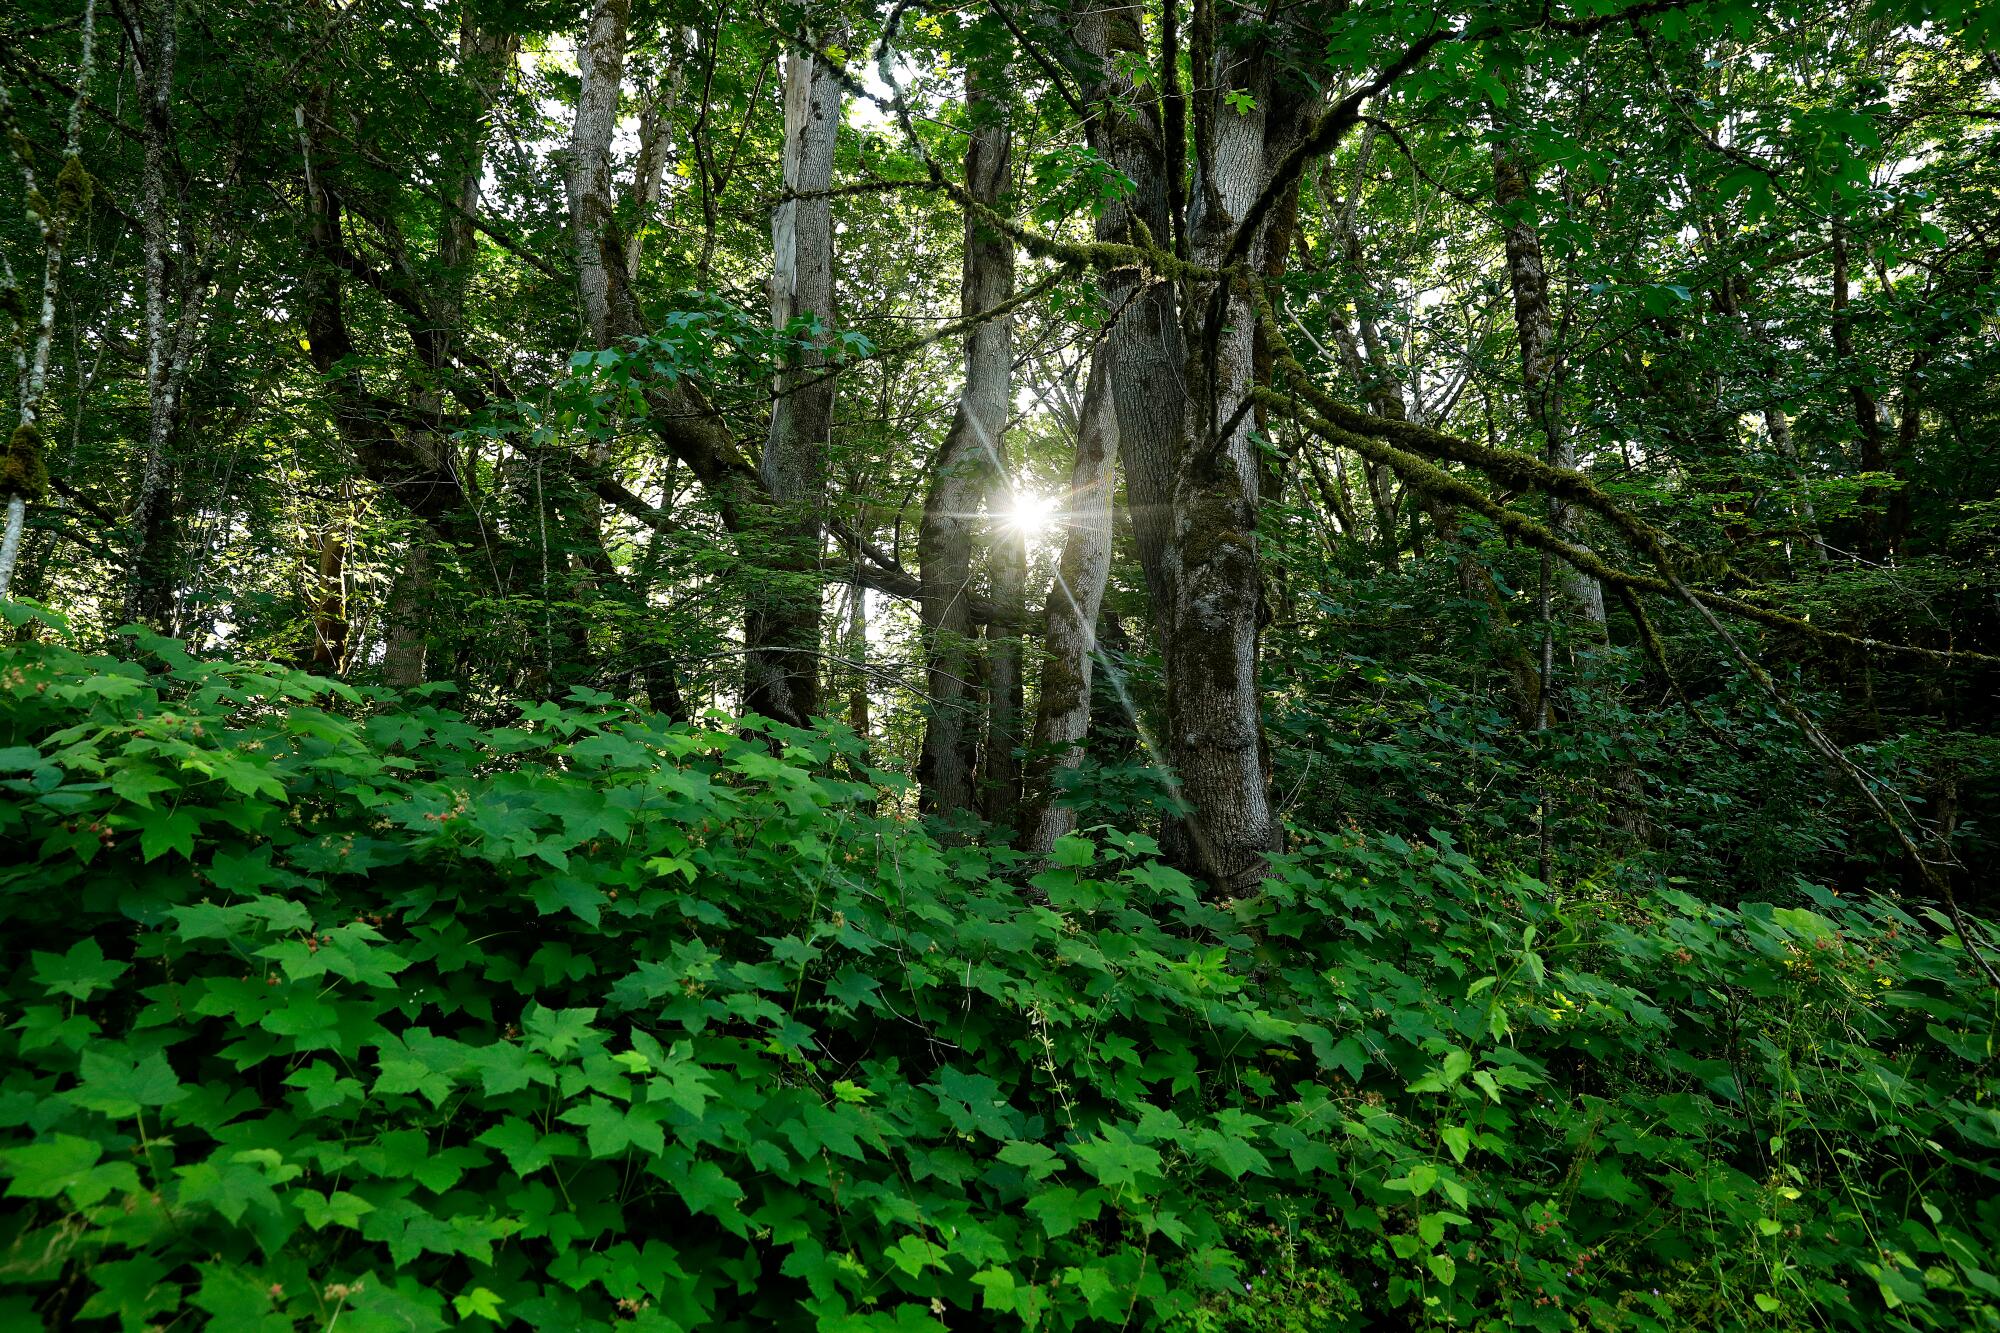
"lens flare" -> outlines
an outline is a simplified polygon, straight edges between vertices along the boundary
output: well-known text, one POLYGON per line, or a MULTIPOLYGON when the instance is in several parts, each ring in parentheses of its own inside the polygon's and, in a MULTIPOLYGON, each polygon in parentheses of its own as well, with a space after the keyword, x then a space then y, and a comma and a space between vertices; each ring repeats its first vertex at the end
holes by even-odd
POLYGON ((1003 519, 1009 527, 1029 537, 1041 536, 1056 524, 1059 508, 1059 497, 1016 491, 1003 519))

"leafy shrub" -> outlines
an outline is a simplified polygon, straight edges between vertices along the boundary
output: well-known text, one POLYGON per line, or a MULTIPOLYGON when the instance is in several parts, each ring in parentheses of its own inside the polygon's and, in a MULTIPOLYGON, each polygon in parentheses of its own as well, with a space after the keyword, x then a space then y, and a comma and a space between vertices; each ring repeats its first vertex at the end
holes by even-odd
POLYGON ((0 906, 11 954, 0 1043, 0 1319, 9 1327, 417 1330, 462 1325, 563 1329, 1328 1328, 1376 1323, 1539 1328, 2000 1328, 1993 1009, 1956 941, 1891 901, 1716 909, 1681 892, 1557 897, 1533 881, 1491 877, 1450 847, 1307 834, 1256 898, 1207 903, 1137 835, 1066 839, 1043 868, 876 813, 885 787, 850 736, 812 733, 676 727, 595 694, 524 707, 507 727, 265 666, 203 664, 149 640, 153 668, 31 643, 0 667, 0 906))

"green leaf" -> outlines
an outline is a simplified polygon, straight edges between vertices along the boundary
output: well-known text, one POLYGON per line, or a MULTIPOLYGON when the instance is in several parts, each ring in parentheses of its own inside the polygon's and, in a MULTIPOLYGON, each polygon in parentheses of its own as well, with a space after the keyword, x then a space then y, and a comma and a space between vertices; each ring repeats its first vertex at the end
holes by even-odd
POLYGON ((656 1113, 647 1108, 621 1109, 603 1098, 594 1095, 584 1104, 565 1111, 557 1118, 585 1129, 587 1147, 592 1157, 614 1156, 631 1146, 656 1156, 664 1150, 664 1135, 656 1113))
POLYGON ((294 1321, 274 1311, 272 1307, 274 1293, 283 1289, 252 1273, 221 1262, 198 1265, 203 1281, 190 1299, 193 1306, 213 1316, 208 1328, 239 1333, 273 1333, 293 1328, 294 1321))
POLYGON ((1031 1180, 1040 1180, 1056 1171, 1061 1166, 1061 1159, 1057 1153, 1040 1143, 1017 1141, 1006 1144, 998 1154, 1000 1161, 1022 1167, 1031 1180))
POLYGON ((918 1277, 927 1268, 946 1269, 945 1251, 933 1242, 914 1234, 905 1234, 894 1244, 884 1249, 884 1255, 897 1267, 912 1277, 918 1277))
POLYGON ((321 1112, 347 1101, 359 1099, 366 1093, 359 1080, 349 1077, 339 1077, 333 1065, 321 1060, 294 1071, 284 1081, 286 1086, 294 1087, 303 1091, 308 1106, 315 1112, 321 1112))
POLYGON ((134 824, 141 830, 141 844, 142 859, 149 863, 169 851, 177 852, 186 860, 193 860, 194 839, 201 826, 198 816, 187 808, 151 809, 132 816, 134 824))
POLYGON ((476 1287, 452 1297, 453 1307, 461 1319, 475 1316, 496 1322, 500 1319, 501 1299, 494 1291, 484 1287, 476 1287))
POLYGON ((94 936, 85 936, 61 956, 38 951, 32 954, 36 977, 48 991, 85 999, 95 991, 107 987, 128 969, 128 964, 108 962, 94 936))
MULTIPOLYGON (((171 1310, 180 1305, 183 1293, 179 1284, 165 1281, 171 1271, 167 1265, 152 1255, 142 1254, 128 1259, 96 1261, 90 1268, 89 1278, 98 1288, 84 1304, 80 1313, 87 1318, 107 1318, 116 1316, 125 1329, 142 1329, 155 1322, 148 1317, 171 1310)), ((17 1325, 0 1319, 0 1326, 12 1330, 17 1325)))
POLYGON ((1018 1290, 1016 1278, 1010 1270, 999 1268, 989 1268, 974 1275, 972 1281, 982 1289, 981 1308, 1007 1313, 1012 1312, 1017 1308, 1018 1290))
POLYGON ((375 1205, 351 1193, 340 1191, 327 1195, 309 1189, 292 1191, 287 1197, 298 1206, 309 1227, 316 1231, 325 1229, 329 1225, 359 1230, 361 1217, 375 1210, 375 1205))
POLYGON ((1089 866, 1094 863, 1096 855, 1095 845, 1090 839, 1075 835, 1067 835, 1055 840, 1051 850, 1051 864, 1064 868, 1080 868, 1089 866))
POLYGON ((86 1047, 81 1056, 81 1085, 66 1095, 68 1100, 118 1120, 136 1115, 142 1107, 169 1105, 188 1095, 188 1090, 180 1084, 163 1051, 156 1050, 135 1061, 128 1059, 122 1047, 86 1047))
POLYGON ((1463 1164, 1469 1150, 1471 1139, 1471 1132, 1465 1126, 1449 1125, 1439 1128, 1440 1137, 1456 1162, 1463 1164))
POLYGON ((1024 1206, 1026 1211, 1038 1220, 1046 1234, 1052 1238, 1064 1235, 1086 1222, 1095 1220, 1101 1211, 1106 1196, 1099 1190, 1079 1191, 1065 1186, 1049 1186, 1030 1196, 1024 1206))
POLYGON ((525 1043, 530 1049, 539 1050, 555 1058, 561 1058, 577 1048, 594 1030, 591 1025, 598 1012, 597 1008, 577 1008, 553 1010, 535 1004, 530 1007, 524 1018, 525 1043))
POLYGON ((573 1155, 578 1147, 576 1140, 568 1134, 543 1135, 528 1120, 509 1114, 500 1123, 490 1127, 472 1141, 496 1149, 506 1157, 509 1167, 516 1175, 524 1177, 544 1168, 557 1156, 573 1155))
POLYGON ((181 784, 162 774, 142 767, 132 766, 118 768, 112 775, 110 781, 111 790, 122 799, 150 810, 153 806, 151 798, 154 793, 179 790, 181 784))
POLYGON ((1434 1166, 1427 1163, 1418 1163, 1406 1175, 1384 1181, 1384 1187, 1407 1192, 1420 1199, 1437 1184, 1438 1174, 1434 1166))
POLYGON ((1106 1126, 1100 1138, 1082 1141, 1071 1149, 1082 1165, 1109 1188, 1135 1184, 1141 1175, 1156 1175, 1162 1167, 1162 1156, 1153 1148, 1137 1142, 1118 1126, 1106 1126))
POLYGON ((103 1153, 103 1147, 95 1141, 59 1133, 23 1147, 0 1151, 0 1169, 13 1177, 6 1192, 9 1197, 52 1198, 84 1180, 103 1153))

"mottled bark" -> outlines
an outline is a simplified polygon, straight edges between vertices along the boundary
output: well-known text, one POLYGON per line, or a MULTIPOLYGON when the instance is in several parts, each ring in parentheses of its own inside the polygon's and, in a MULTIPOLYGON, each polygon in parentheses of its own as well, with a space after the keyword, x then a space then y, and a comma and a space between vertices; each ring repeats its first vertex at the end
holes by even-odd
MULTIPOLYGON (((1112 366, 1111 393, 1127 507, 1156 635, 1170 622, 1174 599, 1169 548, 1172 543, 1174 470, 1189 401, 1184 380, 1186 353, 1175 287, 1159 275, 1128 266, 1099 275, 1102 305, 1110 324, 1105 347, 1112 366)), ((1099 239, 1170 245, 1173 236, 1172 193, 1158 91, 1151 84, 1135 87, 1131 70, 1148 59, 1145 40, 1134 8, 1094 5, 1081 12, 1076 25, 1077 43, 1090 58, 1089 118, 1085 127, 1090 147, 1133 181, 1130 195, 1106 202, 1095 226, 1099 239)))
MULTIPOLYGON (((89 201, 89 179, 79 162, 81 111, 93 68, 96 0, 84 0, 74 95, 68 111, 62 167, 50 185, 54 191, 53 207, 42 194, 26 139, 1 135, 21 175, 26 198, 43 197, 45 206, 32 212, 33 222, 43 244, 43 279, 34 321, 14 340, 17 389, 17 421, 0 456, 0 492, 7 500, 6 524, 0 534, 0 597, 8 597, 19 556, 27 502, 41 500, 49 477, 38 422, 53 339, 57 292, 64 261, 68 228, 89 201)), ((4 82, 0 82, 0 118, 12 126, 11 103, 4 82)), ((7 270, 7 287, 13 288, 12 272, 7 270)))
POLYGON ((433 554, 427 542, 415 537, 404 547, 402 562, 384 609, 385 650, 380 672, 384 684, 396 688, 409 688, 423 683, 426 675, 435 575, 433 554))
POLYGON ((311 640, 306 664, 311 671, 337 677, 346 666, 350 629, 349 603, 346 579, 346 562, 352 510, 326 525, 316 537, 316 569, 312 585, 311 640))
POLYGON ((151 0, 138 7, 139 24, 137 62, 142 118, 142 214, 147 387, 149 401, 148 434, 129 527, 124 617, 170 633, 173 586, 167 542, 171 525, 171 464, 168 456, 183 358, 175 356, 167 312, 170 220, 166 181, 171 142, 170 104, 177 33, 177 0, 151 0))
POLYGON ((1101 346, 1093 360, 1076 427, 1075 456, 1061 513, 1065 540, 1046 608, 1040 692, 1027 788, 1030 797, 1021 821, 1023 849, 1045 855, 1057 839, 1075 830, 1076 813, 1054 801, 1057 773, 1078 766, 1089 729, 1098 619, 1111 563, 1114 468, 1118 452, 1117 421, 1112 404, 1110 350, 1101 346))
MULTIPOLYGON (((1531 421, 1543 436, 1545 461, 1554 466, 1575 469, 1578 457, 1560 407, 1560 370, 1545 266, 1533 212, 1531 167, 1502 140, 1493 145, 1494 195, 1501 222, 1514 308, 1525 405, 1531 421)), ((1562 567, 1565 591, 1584 621, 1601 636, 1607 623, 1603 590, 1596 580, 1566 565, 1562 567)), ((1577 542, 1575 513, 1568 503, 1551 496, 1547 510, 1549 529, 1563 540, 1577 542)))
POLYGON ((612 243, 614 205, 610 151, 623 77, 630 0, 596 0, 577 54, 581 73, 579 97, 573 120, 567 178, 570 229, 578 273, 578 287, 586 327, 594 331, 608 329, 612 322, 612 273, 607 260, 612 243))
MULTIPOLYGON (((1248 407, 1255 382, 1256 309, 1241 281, 1226 281, 1198 302, 1188 361, 1189 402, 1175 475, 1169 579, 1174 592, 1173 613, 1164 645, 1169 752, 1193 814, 1185 823, 1194 863, 1217 892, 1234 895, 1254 887, 1281 835, 1270 805, 1258 663, 1262 567, 1257 534, 1260 472, 1248 407)), ((1187 229, 1194 262, 1214 267, 1226 260, 1238 228, 1266 183, 1270 145, 1280 113, 1260 58, 1219 48, 1205 79, 1204 151, 1198 158, 1187 229), (1241 111, 1224 100, 1224 92, 1248 88, 1255 103, 1241 111)), ((1252 270, 1263 270, 1270 255, 1267 233, 1253 240, 1246 257, 1252 270)))
POLYGON ((772 220, 774 260, 771 295, 773 325, 782 329, 796 319, 812 319, 821 332, 780 376, 760 470, 764 486, 775 506, 761 535, 772 547, 768 576, 747 590, 744 709, 803 727, 818 711, 823 582, 819 570, 834 384, 824 373, 823 338, 833 324, 832 230, 830 189, 840 112, 840 90, 833 70, 807 52, 787 55, 784 82, 783 184, 788 197, 779 203, 772 220))
MULTIPOLYGON (((978 738, 970 599, 974 534, 991 475, 998 470, 1010 405, 1012 317, 984 319, 966 335, 965 386, 928 488, 919 532, 920 610, 927 641, 926 678, 929 710, 918 771, 922 809, 941 814, 975 809, 974 773, 978 738)), ((980 204, 998 208, 1008 183, 1011 141, 1005 117, 1005 89, 990 88, 975 68, 967 68, 967 101, 972 123, 965 160, 967 190, 980 204)), ((968 210, 965 222, 961 307, 967 317, 1001 304, 1013 293, 1014 259, 1012 243, 968 210)))

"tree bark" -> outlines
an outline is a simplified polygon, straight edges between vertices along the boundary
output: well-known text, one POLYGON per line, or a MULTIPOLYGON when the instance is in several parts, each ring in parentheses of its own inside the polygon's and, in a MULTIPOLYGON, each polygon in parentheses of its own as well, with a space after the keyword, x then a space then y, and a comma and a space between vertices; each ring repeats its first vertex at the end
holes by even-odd
MULTIPOLYGON (((1157 638, 1171 621, 1174 598, 1169 550, 1172 543, 1174 473, 1188 402, 1184 380, 1186 350, 1174 283, 1160 276, 1129 267, 1103 272, 1099 279, 1102 307, 1109 325, 1105 344, 1127 511, 1147 590, 1150 616, 1157 638)), ((1173 240, 1172 197, 1159 93, 1152 85, 1134 86, 1132 69, 1148 57, 1137 9, 1095 4, 1079 16, 1076 32, 1079 45, 1091 58, 1090 117, 1085 126, 1089 146, 1133 182, 1129 196, 1105 202, 1096 224, 1097 238, 1167 247, 1173 240)))
POLYGON ((1057 839, 1075 830, 1076 812, 1055 801, 1056 776, 1080 764, 1091 718, 1091 700, 1098 620, 1111 563, 1113 496, 1118 442, 1109 348, 1101 345, 1093 360, 1077 423, 1075 456, 1061 514, 1066 537, 1046 608, 1043 664, 1028 786, 1030 797, 1021 822, 1024 850, 1046 856, 1057 839))
MULTIPOLYGON (((1884 473, 1890 468, 1880 406, 1856 353, 1852 332, 1849 238, 1845 225, 1837 221, 1832 226, 1831 340, 1837 361, 1836 373, 1846 381, 1853 416, 1860 434, 1860 470, 1866 473, 1884 473)), ((1859 498, 1861 517, 1861 552, 1872 559, 1880 556, 1885 546, 1881 488, 1871 484, 1863 489, 1859 498)))
MULTIPOLYGON (((81 114, 94 63, 95 0, 85 0, 75 87, 66 122, 63 164, 53 182, 55 208, 34 211, 35 226, 43 243, 43 281, 33 326, 22 329, 15 356, 17 377, 17 421, 0 456, 0 493, 8 501, 4 531, 0 531, 0 598, 8 597, 19 557, 27 502, 42 500, 49 480, 38 421, 54 334, 57 292, 64 261, 68 227, 89 202, 89 178, 79 162, 81 114)), ((7 147, 21 173, 25 196, 32 198, 40 194, 35 171, 25 140, 7 135, 7 147)), ((13 118, 4 83, 0 83, 0 117, 11 127, 13 118)))
MULTIPOLYGON (((171 95, 177 36, 177 0, 152 0, 140 7, 137 60, 142 109, 143 164, 142 168, 146 357, 149 409, 147 442, 129 528, 124 618, 170 634, 174 593, 170 544, 173 533, 173 466, 171 454, 178 399, 192 347, 193 291, 183 298, 177 322, 168 316, 169 230, 167 187, 168 158, 172 150, 171 95)), ((193 255, 180 255, 183 285, 193 255)))
POLYGON ((628 274, 635 275, 639 272, 646 232, 662 198, 675 128, 674 116, 682 86, 682 72, 677 64, 665 72, 665 83, 647 100, 641 113, 638 130, 639 148, 634 164, 633 194, 637 205, 637 214, 631 234, 626 240, 625 263, 628 274))
POLYGON ((596 331, 612 327, 612 275, 607 259, 615 230, 610 150, 623 78, 630 0, 595 0, 584 37, 577 50, 581 76, 579 96, 573 120, 567 178, 571 234, 578 272, 578 286, 586 328, 596 331))
POLYGON ((1025 739, 1023 649, 1026 609, 1027 533, 1008 519, 1015 499, 1003 436, 996 442, 1000 459, 990 476, 987 509, 992 530, 987 561, 993 615, 984 628, 988 715, 979 782, 983 817, 996 827, 1012 829, 1019 819, 1023 779, 1020 751, 1025 739))
MULTIPOLYGON (((1532 213, 1532 168, 1503 141, 1493 145, 1494 195, 1501 222, 1514 308, 1525 404, 1531 420, 1543 436, 1545 461, 1553 466, 1575 469, 1578 458, 1560 408, 1558 350, 1555 344, 1550 298, 1539 235, 1532 213)), ((1599 637, 1605 632, 1606 614, 1603 590, 1596 580, 1566 565, 1563 569, 1565 589, 1576 610, 1599 637)), ((1577 523, 1570 504, 1551 496, 1546 513, 1550 529, 1562 540, 1574 542, 1577 523)))
POLYGON ((404 549, 400 571, 393 585, 384 610, 385 648, 381 671, 383 683, 394 688, 410 688, 424 683, 426 675, 435 573, 430 545, 421 538, 412 538, 404 549))
POLYGON ((849 587, 849 612, 846 653, 852 673, 849 696, 847 721, 849 727, 857 737, 865 741, 869 736, 871 724, 871 702, 868 677, 867 588, 856 578, 849 587))
MULTIPOLYGON (((928 717, 918 771, 921 808, 931 814, 976 810, 974 781, 977 747, 971 605, 973 541, 980 503, 987 497, 990 476, 998 471, 1010 404, 1012 316, 985 319, 966 335, 966 383, 928 488, 919 533, 920 611, 927 642, 928 717)), ((1005 117, 1005 90, 993 88, 975 67, 967 67, 967 101, 972 121, 965 161, 967 191, 987 208, 999 208, 1008 180, 1012 144, 1005 117)), ((968 317, 1003 303, 1014 291, 1013 243, 968 211, 965 219, 961 309, 968 317)))
POLYGON ((768 579, 747 591, 744 709, 803 727, 820 710, 819 667, 823 585, 819 570, 834 383, 819 371, 825 361, 823 340, 833 324, 832 230, 830 189, 840 112, 840 90, 834 72, 808 52, 787 55, 784 79, 783 184, 788 197, 779 204, 772 221, 774 260, 771 294, 773 325, 782 329, 796 319, 808 318, 818 327, 811 349, 797 356, 780 375, 760 471, 765 488, 776 506, 767 535, 775 551, 768 579))
MULTIPOLYGON (((1187 374, 1190 393, 1174 480, 1170 581, 1174 594, 1171 627, 1164 644, 1169 750, 1192 813, 1185 823, 1193 862, 1217 893, 1232 895, 1253 889, 1281 835, 1270 804, 1258 661, 1262 571, 1257 529, 1260 469, 1249 406, 1255 385, 1257 310, 1240 279, 1219 283, 1195 309, 1187 374)), ((1283 132, 1263 58, 1219 47, 1207 71, 1198 158, 1187 229, 1193 262, 1213 268, 1226 263, 1239 227, 1266 184, 1269 144, 1283 132), (1246 107, 1232 106, 1224 94, 1246 88, 1254 100, 1246 107)), ((1262 273, 1271 252, 1268 220, 1248 248, 1246 268, 1262 273)))

